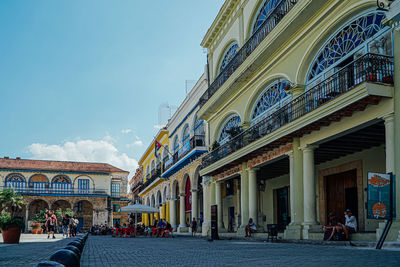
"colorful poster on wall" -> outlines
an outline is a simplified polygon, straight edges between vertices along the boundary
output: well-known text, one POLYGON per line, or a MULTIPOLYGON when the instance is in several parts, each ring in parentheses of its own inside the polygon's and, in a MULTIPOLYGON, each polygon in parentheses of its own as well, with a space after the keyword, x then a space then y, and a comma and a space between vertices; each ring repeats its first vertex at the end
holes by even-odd
POLYGON ((391 196, 392 198, 391 190, 391 186, 392 178, 390 174, 385 174, 368 172, 368 198, 367 203, 368 207, 367 216, 370 219, 390 219, 391 211, 391 196))

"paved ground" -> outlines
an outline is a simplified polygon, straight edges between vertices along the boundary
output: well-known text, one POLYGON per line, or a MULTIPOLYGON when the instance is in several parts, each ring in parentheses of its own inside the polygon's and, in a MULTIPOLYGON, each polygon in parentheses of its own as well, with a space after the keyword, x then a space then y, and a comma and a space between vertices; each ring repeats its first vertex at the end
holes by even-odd
MULTIPOLYGON (((373 249, 346 247, 321 246, 298 244, 254 242, 237 240, 226 240, 210 242, 203 239, 183 237, 170 239, 134 238, 121 239, 108 236, 89 236, 84 251, 81 261, 81 266, 94 266, 98 267, 107 266, 308 266, 331 266, 340 267, 349 266, 353 267, 358 266, 400 266, 400 250, 386 250, 377 251, 373 249)), ((37 263, 48 258, 52 253, 61 248, 71 241, 70 239, 59 239, 47 241, 46 236, 40 236, 25 235, 21 244, 17 245, 6 245, 0 244, 0 266, 33 266, 37 263)))
POLYGON ((203 239, 192 238, 158 239, 146 238, 126 239, 97 236, 90 236, 86 244, 80 266, 308 266, 353 266, 375 266, 400 266, 400 250, 385 250, 377 251, 372 249, 345 247, 320 246, 299 244, 252 242, 247 241, 231 240, 209 242, 203 239))
POLYGON ((6 267, 10 266, 14 267, 25 266, 34 266, 41 261, 46 260, 52 255, 55 251, 64 247, 70 242, 74 239, 63 239, 60 234, 56 235, 57 239, 47 239, 47 235, 41 234, 43 235, 21 234, 20 244, 3 244, 2 242, 1 233, 0 235, 0 267, 6 267))

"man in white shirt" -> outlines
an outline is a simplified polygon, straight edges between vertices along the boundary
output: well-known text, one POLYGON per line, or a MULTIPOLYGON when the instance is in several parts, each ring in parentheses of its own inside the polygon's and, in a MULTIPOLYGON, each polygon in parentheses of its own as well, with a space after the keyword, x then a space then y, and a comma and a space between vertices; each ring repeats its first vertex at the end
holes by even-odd
POLYGON ((343 229, 345 233, 346 239, 347 240, 349 240, 349 234, 352 233, 356 233, 357 231, 357 222, 356 218, 352 213, 350 209, 347 209, 344 214, 345 214, 346 221, 344 226, 343 229))

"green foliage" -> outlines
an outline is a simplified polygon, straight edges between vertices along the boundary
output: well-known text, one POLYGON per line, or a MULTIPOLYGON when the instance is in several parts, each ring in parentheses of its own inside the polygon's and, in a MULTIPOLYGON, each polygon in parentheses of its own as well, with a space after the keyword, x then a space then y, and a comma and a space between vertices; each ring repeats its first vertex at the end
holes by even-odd
POLYGON ((10 213, 10 215, 13 219, 17 211, 23 210, 22 209, 23 204, 24 206, 23 200, 24 200, 23 196, 19 195, 12 189, 4 189, 4 190, 0 192, 0 211, 10 213))
POLYGON ((39 229, 40 228, 40 224, 38 223, 32 223, 31 227, 32 225, 32 229, 39 229))
POLYGON ((54 211, 54 212, 58 221, 58 222, 62 222, 61 221, 65 215, 69 215, 71 217, 75 215, 74 211, 72 209, 68 208, 64 211, 63 212, 61 208, 58 209, 54 211))
POLYGON ((35 222, 40 223, 44 223, 46 219, 46 212, 45 210, 41 210, 40 212, 34 215, 32 221, 35 222))
POLYGON ((13 218, 9 212, 2 212, 0 215, 0 229, 5 230, 9 229, 10 227, 15 226, 19 227, 20 229, 24 228, 24 222, 22 219, 18 218, 13 218))

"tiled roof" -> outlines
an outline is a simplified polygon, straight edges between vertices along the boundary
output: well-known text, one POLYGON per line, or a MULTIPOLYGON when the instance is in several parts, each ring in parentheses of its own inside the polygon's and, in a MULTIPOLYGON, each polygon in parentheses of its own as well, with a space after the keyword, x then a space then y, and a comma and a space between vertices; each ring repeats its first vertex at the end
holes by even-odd
POLYGON ((80 162, 60 161, 38 160, 18 159, 4 158, 0 158, 0 169, 32 170, 55 171, 65 171, 91 173, 104 173, 119 172, 123 172, 130 173, 106 163, 96 163, 80 162))

